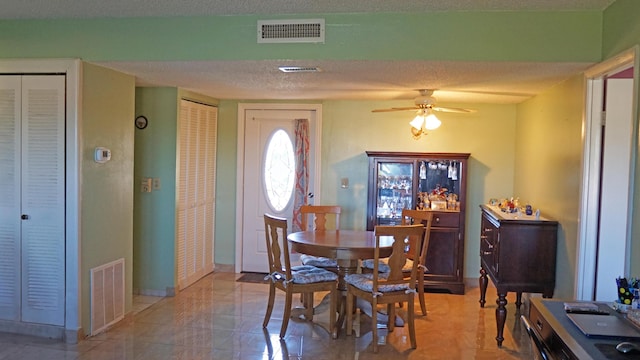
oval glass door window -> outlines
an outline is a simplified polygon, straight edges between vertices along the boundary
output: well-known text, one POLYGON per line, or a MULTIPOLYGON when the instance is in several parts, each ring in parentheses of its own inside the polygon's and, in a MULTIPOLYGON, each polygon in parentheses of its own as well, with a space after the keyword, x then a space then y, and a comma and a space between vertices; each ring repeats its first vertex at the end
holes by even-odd
POLYGON ((284 130, 281 129, 274 132, 266 146, 266 152, 264 166, 264 182, 266 194, 270 207, 275 211, 279 212, 286 208, 291 200, 294 188, 295 174, 295 161, 292 140, 284 130))

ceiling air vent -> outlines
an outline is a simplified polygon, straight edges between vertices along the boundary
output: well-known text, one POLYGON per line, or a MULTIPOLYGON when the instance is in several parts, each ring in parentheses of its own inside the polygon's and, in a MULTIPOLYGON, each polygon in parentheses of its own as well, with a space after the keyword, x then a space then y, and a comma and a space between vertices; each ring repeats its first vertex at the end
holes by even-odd
POLYGON ((258 20, 257 43, 324 43, 325 35, 325 23, 324 19, 301 19, 295 20, 292 19, 288 20, 258 20))
POLYGON ((290 73, 309 73, 309 72, 313 73, 322 71, 320 68, 311 66, 312 67, 296 66, 279 66, 278 68, 281 72, 290 73))

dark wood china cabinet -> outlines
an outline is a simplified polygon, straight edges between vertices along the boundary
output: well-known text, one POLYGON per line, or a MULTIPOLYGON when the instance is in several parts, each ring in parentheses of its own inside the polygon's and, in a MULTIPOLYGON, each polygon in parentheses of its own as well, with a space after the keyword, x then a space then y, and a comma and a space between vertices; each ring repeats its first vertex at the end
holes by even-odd
POLYGON ((434 212, 426 263, 425 289, 444 290, 454 294, 464 294, 463 264, 464 260, 464 234, 466 194, 467 163, 470 153, 432 153, 367 151, 369 167, 367 218, 367 230, 373 230, 376 225, 399 225, 401 220, 402 208, 417 209, 434 212))

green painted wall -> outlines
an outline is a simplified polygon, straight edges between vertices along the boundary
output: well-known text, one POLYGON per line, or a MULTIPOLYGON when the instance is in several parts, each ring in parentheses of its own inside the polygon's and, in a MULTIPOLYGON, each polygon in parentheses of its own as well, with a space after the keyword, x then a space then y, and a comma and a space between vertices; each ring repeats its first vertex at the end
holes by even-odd
POLYGON ((235 246, 236 198, 237 176, 236 178, 237 160, 237 126, 238 101, 220 101, 218 113, 218 128, 216 174, 216 216, 215 241, 214 264, 235 265, 235 246))
POLYGON ((488 61, 546 61, 592 62, 601 60, 601 31, 602 13, 598 11, 558 12, 448 12, 353 14, 337 14, 252 16, 221 16, 199 17, 37 20, 0 20, 0 39, 1 57, 16 58, 49 57, 82 57, 85 61, 170 60, 252 60, 275 59, 378 59, 488 61), (326 40, 324 44, 257 44, 256 23, 258 19, 324 17, 326 24, 326 40))
POLYGON ((135 91, 135 115, 145 115, 149 121, 146 129, 135 129, 134 211, 134 238, 133 243, 134 251, 133 286, 136 291, 145 294, 163 294, 168 288, 175 288, 175 252, 176 150, 177 138, 178 90, 174 88, 144 88, 138 87, 135 91), (146 177, 160 178, 161 189, 146 194, 141 192, 141 180, 146 177))
POLYGON ((208 104, 215 105, 217 100, 181 89, 164 87, 162 88, 138 87, 135 92, 136 96, 136 115, 145 115, 149 121, 148 127, 142 130, 135 130, 134 213, 135 226, 133 239, 134 255, 134 289, 139 293, 153 295, 171 294, 177 286, 175 237, 176 233, 176 193, 178 146, 178 120, 180 116, 180 99, 186 99, 208 104), (144 177, 159 178, 161 189, 146 193, 141 192, 141 182, 144 177))
POLYGON ((636 45, 640 44, 640 23, 639 19, 640 9, 640 1, 634 0, 617 0, 604 11, 603 22, 603 54, 602 58, 605 59, 609 58, 636 45))
POLYGON ((132 302, 132 276, 133 254, 132 244, 133 224, 133 195, 134 133, 133 126, 135 77, 93 65, 84 63, 82 73, 82 114, 81 205, 81 289, 82 325, 86 333, 90 331, 90 269, 121 258, 125 258, 125 310, 130 311, 132 302), (100 164, 94 161, 94 149, 99 146, 110 148, 113 157, 108 163, 100 164))
POLYGON ((577 76, 517 106, 517 122, 514 148, 515 154, 514 195, 519 197, 521 201, 530 203, 536 209, 540 209, 542 214, 559 222, 556 280, 556 291, 553 297, 572 298, 575 285, 576 256, 580 197, 582 154, 582 117, 584 106, 584 81, 582 76, 577 76))

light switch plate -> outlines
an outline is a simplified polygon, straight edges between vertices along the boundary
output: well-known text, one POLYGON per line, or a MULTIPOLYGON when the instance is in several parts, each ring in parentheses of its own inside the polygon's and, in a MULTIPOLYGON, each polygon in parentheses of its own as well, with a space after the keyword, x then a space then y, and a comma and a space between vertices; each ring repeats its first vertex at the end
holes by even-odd
POLYGON ((150 193, 152 190, 152 178, 142 178, 141 185, 141 192, 146 193, 150 193))

